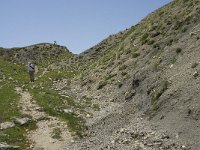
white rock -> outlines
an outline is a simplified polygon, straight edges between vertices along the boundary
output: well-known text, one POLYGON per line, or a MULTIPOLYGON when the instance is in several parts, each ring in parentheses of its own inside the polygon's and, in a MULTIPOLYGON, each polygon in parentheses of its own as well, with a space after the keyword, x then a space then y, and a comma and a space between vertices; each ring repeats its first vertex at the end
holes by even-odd
POLYGON ((197 77, 199 75, 197 71, 196 70, 193 74, 194 77, 197 77))
POLYGON ((5 122, 0 124, 0 128, 1 130, 11 128, 15 126, 16 125, 12 122, 5 122))
POLYGON ((92 116, 89 114, 87 114, 86 117, 89 118, 92 116))
POLYGON ((115 140, 113 140, 112 139, 111 144, 115 144, 115 140))
POLYGON ((71 142, 72 143, 76 142, 72 139, 71 142))
POLYGON ((31 119, 26 117, 24 118, 15 118, 14 123, 22 125, 26 124, 31 121, 31 119))
POLYGON ((126 129, 122 128, 120 129, 120 133, 122 133, 126 131, 124 130, 126 129))
POLYGON ((73 113, 74 112, 73 109, 64 109, 63 111, 66 113, 73 113))

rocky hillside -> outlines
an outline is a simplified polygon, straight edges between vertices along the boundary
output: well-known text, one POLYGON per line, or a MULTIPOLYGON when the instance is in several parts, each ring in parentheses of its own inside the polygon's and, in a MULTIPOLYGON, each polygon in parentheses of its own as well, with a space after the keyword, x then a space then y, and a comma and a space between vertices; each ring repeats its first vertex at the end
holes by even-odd
MULTIPOLYGON (((149 15, 136 25, 115 35, 112 35, 95 46, 78 55, 69 54, 66 56, 61 54, 69 50, 62 47, 46 44, 39 45, 36 51, 33 46, 5 51, 0 50, 0 54, 7 58, 11 58, 17 62, 26 62, 30 57, 37 61, 39 69, 36 75, 36 81, 32 84, 27 83, 28 78, 21 78, 27 75, 20 64, 15 63, 13 67, 11 62, 6 60, 1 60, 0 64, 1 68, 0 72, 1 78, 1 91, 10 91, 11 92, 3 95, 3 100, 0 101, 3 104, 5 100, 9 100, 13 109, 17 104, 20 98, 16 96, 15 87, 22 88, 31 95, 40 108, 38 110, 65 121, 73 139, 66 141, 66 145, 59 145, 59 141, 49 142, 42 146, 37 143, 38 140, 34 140, 27 130, 33 131, 35 136, 36 131, 41 131, 40 126, 41 121, 48 121, 52 117, 42 118, 35 120, 33 115, 27 115, 33 122, 25 126, 19 126, 12 128, 5 129, 0 132, 0 142, 34 148, 38 147, 43 148, 49 144, 51 148, 54 143, 62 147, 62 149, 75 150, 158 150, 164 149, 175 150, 199 150, 200 144, 200 103, 199 99, 200 79, 200 54, 199 50, 200 46, 200 0, 174 0, 169 4, 157 10, 149 15), (50 51, 43 53, 43 45, 51 47, 50 51), (43 69, 43 61, 44 57, 50 63, 45 63, 46 70, 43 69), (21 142, 13 135, 13 131, 20 137, 21 142), (11 137, 7 139, 7 134, 11 137), (25 138, 27 142, 22 142, 25 138), (21 72, 20 76, 17 72, 21 72), (10 94, 12 98, 7 96, 10 94)), ((2 113, 9 109, 9 115, 0 118, 0 123, 12 121, 13 117, 24 117, 23 112, 18 109, 13 113, 9 107, 10 103, 8 106, 0 109, 2 113)), ((60 126, 52 131, 58 140, 66 129, 60 126)), ((44 138, 37 136, 37 139, 44 138)))
POLYGON ((52 61, 58 60, 62 58, 66 58, 68 56, 72 55, 72 54, 66 47, 55 44, 45 43, 40 43, 42 44, 37 44, 25 47, 12 48, 10 49, 0 48, 0 57, 5 58, 3 59, 11 60, 15 62, 22 63, 26 63, 29 61, 33 61, 36 63, 41 63, 46 64, 49 59, 49 64, 51 60, 52 61))
POLYGON ((199 73, 200 69, 199 61, 200 55, 199 51, 200 43, 199 39, 200 33, 200 2, 197 0, 176 0, 167 5, 150 14, 139 23, 131 28, 109 37, 92 48, 73 58, 74 66, 81 72, 80 76, 70 81, 70 90, 68 85, 62 84, 62 80, 54 83, 56 88, 63 93, 68 93, 75 97, 79 100, 85 97, 92 100, 93 104, 98 105, 100 111, 95 111, 87 107, 87 112, 91 114, 91 118, 86 120, 89 129, 87 138, 79 143, 75 149, 138 149, 157 149, 191 149, 198 150, 200 146, 199 139, 200 132, 199 127, 200 105, 199 100, 199 73), (146 127, 150 128, 162 135, 156 136, 149 135, 146 127), (147 125, 143 127, 143 122, 135 121, 142 118, 148 121, 147 125), (145 135, 134 138, 130 134, 143 134, 143 131, 145 135), (167 136, 167 139, 161 139, 164 132, 167 136), (134 127, 141 123, 141 129, 134 127), (134 144, 138 140, 140 144, 134 144), (66 91, 65 87, 69 88, 66 91))

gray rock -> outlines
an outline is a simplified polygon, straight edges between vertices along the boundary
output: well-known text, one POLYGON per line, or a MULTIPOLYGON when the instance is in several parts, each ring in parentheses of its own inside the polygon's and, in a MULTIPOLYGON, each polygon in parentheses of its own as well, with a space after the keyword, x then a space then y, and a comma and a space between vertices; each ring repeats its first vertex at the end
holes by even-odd
POLYGON ((196 68, 198 65, 198 63, 192 63, 191 68, 196 68))
POLYGON ((0 143, 0 150, 19 150, 19 146, 11 146, 4 143, 0 143))
POLYGON ((164 119, 164 115, 161 115, 160 120, 164 119))
POLYGON ((35 110, 40 112, 43 111, 41 107, 36 107, 35 110))
POLYGON ((86 118, 91 118, 92 117, 89 113, 88 115, 87 113, 86 118))
POLYGON ((129 100, 134 96, 135 96, 135 92, 136 93, 134 89, 133 91, 127 92, 125 94, 125 99, 126 101, 129 100))
POLYGON ((30 118, 26 117, 22 118, 16 118, 14 119, 14 123, 17 124, 23 125, 27 124, 32 120, 30 118))
POLYGON ((16 125, 12 122, 5 122, 0 124, 0 129, 2 130, 14 127, 16 125))
POLYGON ((73 109, 64 109, 63 112, 66 113, 73 113, 74 112, 73 109))
POLYGON ((195 78, 199 75, 197 71, 196 70, 193 74, 193 75, 195 78))

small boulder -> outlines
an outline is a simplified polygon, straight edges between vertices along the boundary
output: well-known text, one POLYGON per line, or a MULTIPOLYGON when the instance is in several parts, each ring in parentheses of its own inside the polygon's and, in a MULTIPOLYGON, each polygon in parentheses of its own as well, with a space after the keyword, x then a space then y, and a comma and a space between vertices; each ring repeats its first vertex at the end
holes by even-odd
POLYGON ((199 75, 197 71, 196 70, 193 74, 193 75, 195 78, 199 75))
POLYGON ((15 118, 14 121, 15 124, 24 125, 29 123, 30 121, 31 123, 31 119, 27 117, 23 117, 25 118, 15 118))
POLYGON ((2 130, 14 127, 16 125, 12 122, 5 122, 0 124, 0 129, 2 130))
POLYGON ((91 118, 92 117, 89 113, 88 115, 87 113, 86 118, 91 118))
POLYGON ((73 109, 64 109, 63 112, 66 113, 73 113, 74 112, 73 109))
POLYGON ((19 150, 19 146, 11 146, 4 143, 0 143, 0 150, 19 150))
POLYGON ((127 92, 125 94, 125 99, 126 101, 129 100, 134 96, 135 96, 136 92, 134 89, 133 91, 127 92))
POLYGON ((198 65, 198 63, 192 63, 191 68, 196 68, 198 65))

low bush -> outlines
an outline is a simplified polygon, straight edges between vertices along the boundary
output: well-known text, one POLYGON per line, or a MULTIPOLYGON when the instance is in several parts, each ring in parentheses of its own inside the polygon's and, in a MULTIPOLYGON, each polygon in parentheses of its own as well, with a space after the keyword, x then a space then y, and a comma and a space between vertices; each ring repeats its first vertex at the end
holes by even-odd
POLYGON ((178 53, 176 54, 181 53, 182 49, 180 48, 176 48, 176 53, 178 53))

